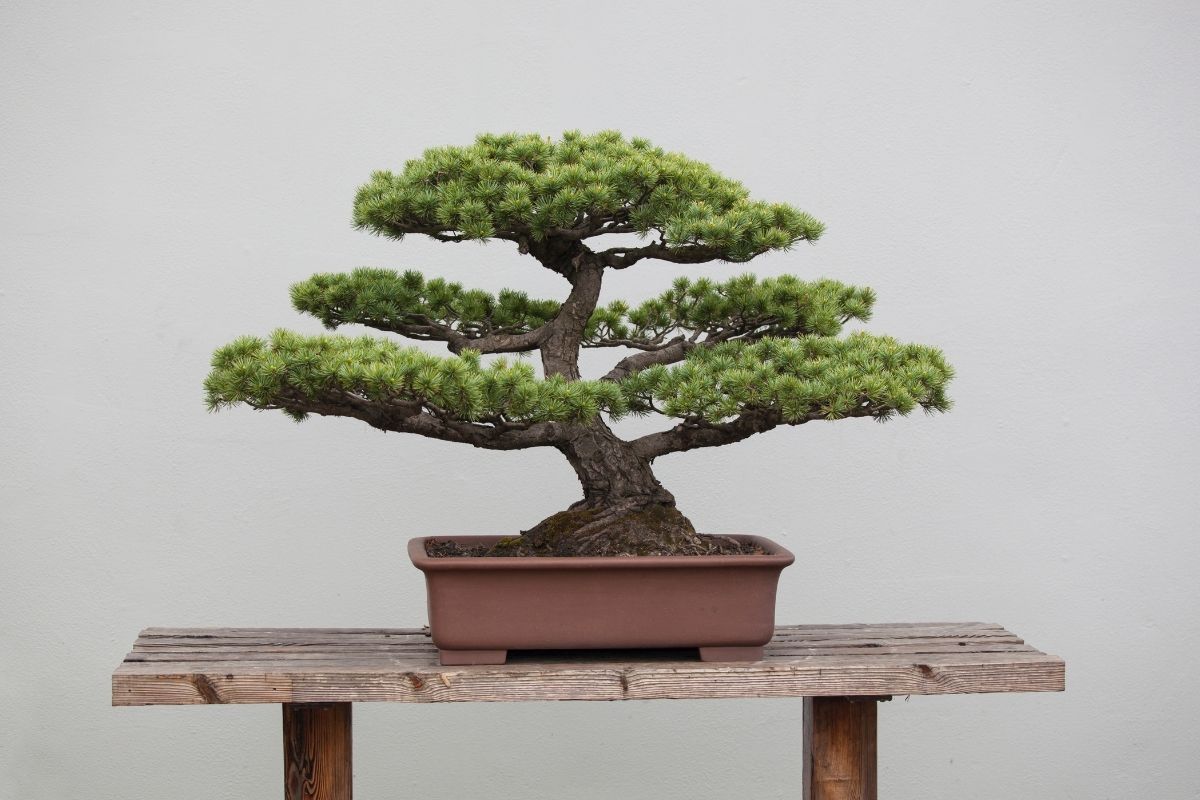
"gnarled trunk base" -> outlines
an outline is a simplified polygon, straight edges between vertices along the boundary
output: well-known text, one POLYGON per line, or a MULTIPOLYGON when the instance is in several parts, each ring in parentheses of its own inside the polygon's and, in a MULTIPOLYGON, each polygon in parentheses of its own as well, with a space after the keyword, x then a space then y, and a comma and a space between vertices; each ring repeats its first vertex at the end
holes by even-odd
POLYGON ((628 443, 618 438, 598 419, 575 427, 570 438, 557 445, 575 470, 584 490, 584 498, 566 510, 552 515, 521 534, 504 540, 489 549, 483 546, 464 547, 445 540, 429 544, 427 553, 442 556, 642 556, 750 554, 763 552, 752 545, 745 545, 727 537, 698 534, 690 521, 676 508, 674 498, 653 475, 649 459, 636 453, 628 443))
POLYGON ((622 556, 738 554, 746 552, 741 544, 725 537, 698 534, 688 519, 671 504, 657 503, 635 503, 596 505, 581 503, 568 510, 554 514, 523 533, 494 546, 488 555, 505 556, 622 556))
POLYGON ((523 533, 513 545, 525 554, 562 555, 668 555, 700 550, 701 542, 690 521, 672 505, 655 504, 616 504, 608 506, 594 506, 583 504, 553 515, 523 533))

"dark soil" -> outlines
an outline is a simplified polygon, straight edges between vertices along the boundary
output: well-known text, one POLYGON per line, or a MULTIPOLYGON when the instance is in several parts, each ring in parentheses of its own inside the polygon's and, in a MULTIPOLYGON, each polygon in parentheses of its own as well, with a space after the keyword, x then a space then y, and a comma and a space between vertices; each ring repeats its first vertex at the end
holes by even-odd
MULTIPOLYGON (((488 557, 513 556, 534 557, 595 555, 591 553, 573 553, 561 551, 548 553, 545 549, 524 547, 521 535, 503 540, 494 546, 482 545, 463 546, 447 539, 431 539, 426 544, 426 554, 435 557, 488 557)), ((726 536, 695 534, 703 549, 690 548, 684 555, 704 556, 709 555, 761 555, 765 552, 756 544, 739 542, 726 536)), ((613 555, 635 557, 640 554, 626 553, 613 555)))

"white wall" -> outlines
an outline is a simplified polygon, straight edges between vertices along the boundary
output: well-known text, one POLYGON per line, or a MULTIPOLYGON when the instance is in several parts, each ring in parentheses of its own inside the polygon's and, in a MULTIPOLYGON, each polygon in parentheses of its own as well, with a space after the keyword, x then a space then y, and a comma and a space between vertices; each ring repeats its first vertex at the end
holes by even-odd
MULTIPOLYGON (((1191 663, 1200 653, 1197 601, 1197 298, 1200 10, 1195 3, 520 3, 499 3, 121 3, 11 3, 0 9, 0 376, 0 798, 234 798, 278 796, 280 777, 277 707, 110 709, 109 675, 142 625, 384 626, 423 623, 423 584, 402 550, 408 537, 439 532, 512 532, 576 499, 572 474, 555 453, 496 454, 375 431, 345 419, 294 424, 279 415, 204 412, 200 388, 211 349, 238 334, 318 326, 289 309, 287 286, 313 273, 369 265, 419 268, 493 290, 508 284, 559 297, 564 286, 503 246, 395 244, 350 229, 352 193, 374 168, 396 167, 428 145, 466 143, 478 131, 618 128, 710 162, 764 198, 791 201, 829 223, 821 243, 754 262, 760 274, 824 275, 875 286, 880 298, 872 330, 943 347, 959 369, 952 414, 877 425, 858 420, 778 431, 738 446, 662 459, 659 474, 702 530, 768 533, 799 554, 782 585, 781 622, 972 619, 1001 622, 1069 661, 1067 694, 916 698, 881 708, 881 785, 887 798, 1195 798, 1199 704, 1191 663)), ((798 795, 800 703, 765 701, 356 708, 356 778, 362 798, 793 798, 798 795)), ((648 263, 611 278, 605 296, 639 299, 661 290, 682 268, 648 263)))

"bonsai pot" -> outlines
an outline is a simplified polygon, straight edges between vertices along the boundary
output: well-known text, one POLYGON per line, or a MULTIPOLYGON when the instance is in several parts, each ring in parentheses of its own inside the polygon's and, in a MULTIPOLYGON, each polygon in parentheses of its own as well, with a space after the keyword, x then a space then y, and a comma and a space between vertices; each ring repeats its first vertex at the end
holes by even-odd
MULTIPOLYGON (((758 661, 773 634, 776 591, 780 572, 794 561, 793 553, 767 539, 754 536, 733 536, 739 541, 757 543, 765 552, 761 555, 583 557, 430 557, 426 552, 427 537, 411 539, 408 547, 412 563, 426 575, 430 632, 443 665, 504 664, 509 650, 644 648, 697 648, 702 661, 758 661)), ((491 544, 503 538, 499 536, 439 537, 463 544, 491 544)))

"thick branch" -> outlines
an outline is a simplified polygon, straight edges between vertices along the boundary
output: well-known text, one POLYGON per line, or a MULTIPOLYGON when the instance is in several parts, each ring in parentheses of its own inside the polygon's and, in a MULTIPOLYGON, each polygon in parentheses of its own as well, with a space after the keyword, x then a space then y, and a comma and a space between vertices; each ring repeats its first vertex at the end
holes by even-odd
MULTIPOLYGON (((621 342, 613 343, 637 348, 643 351, 624 358, 600 379, 608 381, 619 381, 637 372, 652 366, 673 364, 684 360, 690 352, 698 348, 710 347, 729 341, 754 341, 762 337, 767 331, 753 329, 747 332, 733 329, 716 333, 709 333, 702 338, 678 336, 668 341, 653 345, 635 342, 621 342)), ((586 346, 610 346, 607 342, 586 346)))
MULTIPOLYGON (((781 425, 798 425, 817 420, 829 419, 828 412, 816 410, 793 421, 785 422, 782 413, 777 409, 747 410, 733 419, 723 423, 711 423, 695 420, 686 421, 669 430, 645 435, 629 442, 636 453, 643 458, 652 459, 662 455, 705 447, 728 445, 770 430, 781 425)), ((874 404, 862 404, 839 418, 885 416, 891 410, 874 404)))
POLYGON ((543 325, 532 330, 519 333, 493 333, 470 336, 448 325, 425 319, 418 322, 408 323, 392 320, 358 319, 357 322, 376 329, 396 333, 413 339, 446 342, 450 351, 456 353, 468 348, 484 354, 493 353, 527 352, 537 349, 549 333, 549 325, 543 325))
POLYGON ((597 253, 605 265, 617 269, 624 269, 646 258, 651 258, 675 263, 686 264, 703 263, 719 260, 730 261, 734 260, 743 261, 767 251, 766 247, 745 258, 734 259, 721 248, 699 244, 671 246, 658 241, 651 244, 638 247, 611 248, 597 253))
POLYGON ((616 364, 602 379, 608 381, 619 381, 634 373, 654 365, 676 363, 683 360, 689 351, 702 343, 690 341, 680 336, 656 349, 643 351, 626 357, 616 364))
POLYGON ((490 425, 453 419, 435 414, 416 402, 395 402, 387 403, 368 400, 345 392, 327 391, 315 397, 309 397, 298 391, 290 390, 281 394, 275 403, 264 405, 250 403, 253 407, 264 410, 273 409, 359 419, 380 430, 415 434, 445 441, 464 443, 484 449, 507 450, 556 445, 563 440, 563 424, 552 422, 532 423, 524 426, 517 424, 490 425))
POLYGON ((541 238, 525 237, 520 240, 520 253, 531 255, 539 261, 542 266, 572 280, 576 260, 581 256, 592 253, 581 242, 579 237, 570 237, 561 235, 547 236, 541 238))
MULTIPOLYGON (((381 224, 380 228, 387 231, 391 236, 400 237, 409 234, 419 234, 426 235, 440 242, 462 242, 472 239, 467 234, 439 225, 425 225, 415 222, 395 220, 381 224)), ((494 231, 489 238, 498 239, 515 242, 520 242, 521 238, 528 235, 530 230, 528 225, 511 226, 507 229, 494 231)))
POLYGON ((596 236, 608 234, 613 234, 634 233, 638 232, 638 227, 630 223, 615 223, 600 226, 584 234, 583 238, 590 238, 596 236))
POLYGON ((685 422, 669 430, 648 434, 633 440, 631 444, 637 454, 643 458, 652 459, 669 453, 685 451, 701 447, 718 446, 735 443, 756 434, 770 430, 782 424, 782 415, 776 410, 748 411, 728 422, 715 424, 696 422, 685 422))

